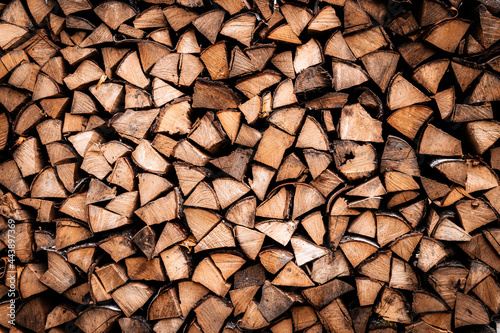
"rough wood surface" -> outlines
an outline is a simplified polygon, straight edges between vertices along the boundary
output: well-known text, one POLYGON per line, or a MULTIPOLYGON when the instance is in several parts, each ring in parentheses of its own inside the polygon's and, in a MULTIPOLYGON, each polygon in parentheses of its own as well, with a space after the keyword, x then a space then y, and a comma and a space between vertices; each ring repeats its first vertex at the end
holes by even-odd
POLYGON ((490 332, 498 330, 500 253, 500 5, 494 0, 1 0, 0 5, 0 309, 0 332, 168 333, 321 332, 490 332), (8 316, 15 300, 15 327, 8 316))

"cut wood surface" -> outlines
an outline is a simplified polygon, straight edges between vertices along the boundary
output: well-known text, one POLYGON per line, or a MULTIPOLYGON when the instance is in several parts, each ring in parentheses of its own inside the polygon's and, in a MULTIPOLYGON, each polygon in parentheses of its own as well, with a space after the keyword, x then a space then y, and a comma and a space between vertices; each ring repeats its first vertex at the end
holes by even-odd
POLYGON ((0 0, 0 301, 0 333, 48 332, 231 333, 259 332, 292 333, 499 332, 500 289, 500 4, 493 0, 0 0), (15 323, 8 320, 15 302, 15 323))

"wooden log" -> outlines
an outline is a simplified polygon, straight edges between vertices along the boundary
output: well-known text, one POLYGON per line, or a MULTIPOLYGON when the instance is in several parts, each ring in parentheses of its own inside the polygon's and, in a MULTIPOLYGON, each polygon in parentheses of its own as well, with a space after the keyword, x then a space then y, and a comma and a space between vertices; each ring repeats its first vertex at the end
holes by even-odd
POLYGON ((234 0, 147 0, 138 4, 121 1, 13 0, 0 4, 0 254, 0 297, 0 331, 58 333, 75 327, 84 332, 240 332, 247 330, 278 332, 445 332, 474 330, 491 331, 500 306, 497 274, 500 270, 499 181, 500 160, 498 103, 500 99, 499 7, 493 0, 406 1, 335 0, 282 2, 234 0), (10 303, 16 301, 16 325, 9 324, 10 303))

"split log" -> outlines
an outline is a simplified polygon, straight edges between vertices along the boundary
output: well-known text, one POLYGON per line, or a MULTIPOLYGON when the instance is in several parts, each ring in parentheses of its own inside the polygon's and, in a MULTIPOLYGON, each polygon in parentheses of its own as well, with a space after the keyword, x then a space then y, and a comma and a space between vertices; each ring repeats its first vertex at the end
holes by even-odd
POLYGON ((490 328, 500 309, 500 230, 497 226, 500 214, 500 119, 497 110, 500 101, 499 6, 491 0, 409 1, 327 0, 316 2, 305 0, 280 2, 236 0, 146 0, 138 4, 124 1, 12 0, 0 5, 0 256, 0 332, 57 332, 80 330, 84 332, 240 332, 247 330, 278 332, 448 332, 490 328), (16 325, 9 324, 10 303, 16 301, 16 325))

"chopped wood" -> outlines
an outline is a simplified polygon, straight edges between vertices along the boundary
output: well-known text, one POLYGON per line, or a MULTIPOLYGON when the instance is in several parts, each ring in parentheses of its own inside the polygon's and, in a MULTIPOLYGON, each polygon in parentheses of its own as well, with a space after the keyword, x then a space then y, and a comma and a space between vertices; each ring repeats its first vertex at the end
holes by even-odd
POLYGON ((492 0, 405 1, 339 0, 270 2, 266 0, 145 0, 139 4, 120 0, 100 2, 67 0, 12 0, 0 5, 0 251, 7 260, 0 290, 0 312, 9 314, 9 298, 16 297, 16 326, 12 326, 7 315, 0 321, 1 331, 166 332, 240 332, 244 330, 279 332, 446 332, 479 329, 490 332, 500 308, 500 230, 497 225, 500 212, 500 119, 496 111, 500 101, 499 6, 492 0), (15 279, 17 295, 7 292, 15 279))

